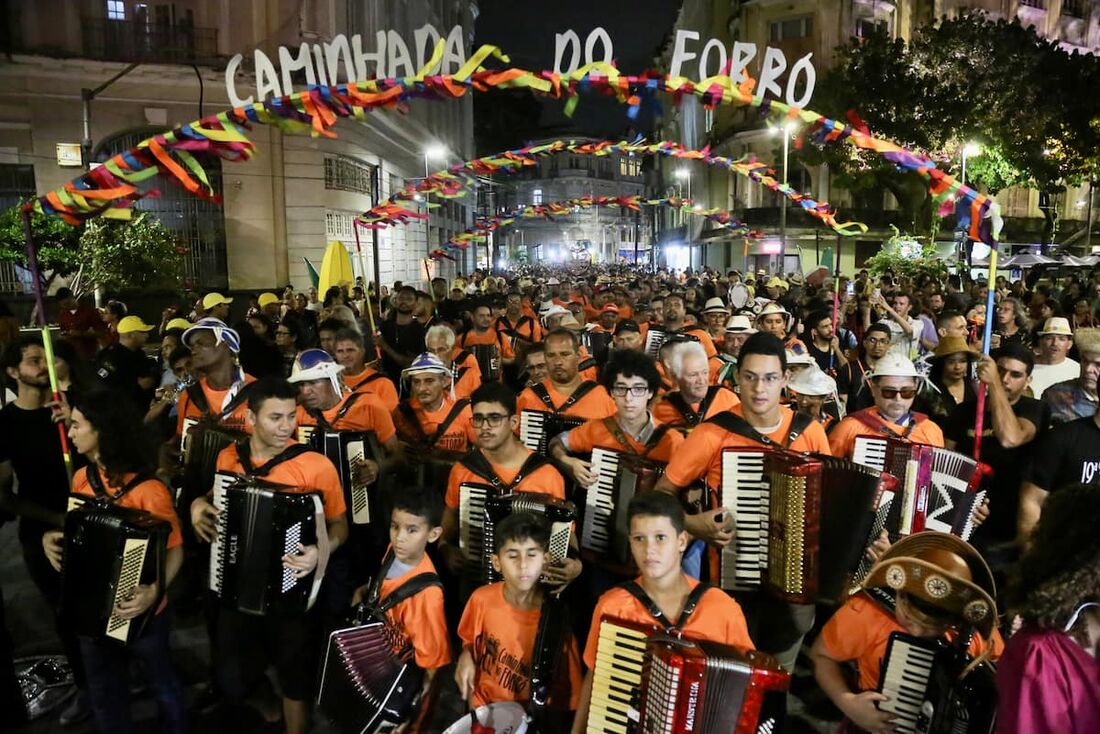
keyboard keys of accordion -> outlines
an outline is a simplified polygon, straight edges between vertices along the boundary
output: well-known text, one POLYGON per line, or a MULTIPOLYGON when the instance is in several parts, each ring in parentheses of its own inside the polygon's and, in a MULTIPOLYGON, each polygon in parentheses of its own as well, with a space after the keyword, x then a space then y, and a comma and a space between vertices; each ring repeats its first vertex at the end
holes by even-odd
POLYGON ((879 691, 887 696, 889 700, 878 702, 878 709, 895 714, 896 718, 893 724, 896 731, 905 734, 916 734, 921 711, 940 646, 938 642, 925 640, 894 632, 890 636, 880 675, 879 691))
POLYGON ((586 731, 594 734, 604 732, 626 732, 632 729, 638 718, 639 692, 647 639, 652 630, 605 616, 600 622, 595 665, 593 671, 592 693, 586 731))
POLYGON ((539 411, 521 410, 520 440, 530 450, 545 454, 546 449, 545 424, 550 414, 539 411))
POLYGON ((586 509, 582 526, 581 547, 597 553, 606 553, 610 549, 615 507, 614 496, 619 467, 619 453, 599 448, 593 448, 591 461, 592 471, 597 477, 597 483, 587 489, 586 502, 586 509))
MULTIPOLYGON (((128 599, 136 587, 140 582, 149 544, 148 539, 127 538, 124 543, 121 564, 112 609, 122 602, 128 599)), ((124 619, 112 613, 108 621, 106 632, 107 636, 125 642, 128 637, 132 619, 124 619)))
POLYGON ((720 557, 720 587, 729 590, 759 589, 767 562, 767 541, 769 484, 764 472, 764 450, 725 449, 722 454, 721 485, 719 489, 719 503, 733 512, 735 536, 733 541, 722 549, 720 557))
POLYGON ((459 537, 460 547, 466 555, 466 571, 472 582, 483 583, 488 580, 490 560, 484 549, 493 547, 493 539, 486 535, 486 517, 485 512, 487 496, 491 493, 500 493, 497 489, 489 485, 464 483, 459 486, 460 499, 459 508, 459 537))

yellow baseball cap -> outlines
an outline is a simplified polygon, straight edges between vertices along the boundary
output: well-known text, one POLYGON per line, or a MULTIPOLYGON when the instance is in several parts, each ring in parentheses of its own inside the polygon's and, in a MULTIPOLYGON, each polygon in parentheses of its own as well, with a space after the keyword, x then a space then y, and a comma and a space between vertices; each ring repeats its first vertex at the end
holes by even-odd
POLYGON ((185 330, 191 327, 193 325, 186 319, 178 317, 170 320, 165 326, 166 330, 180 329, 185 330))
POLYGON ((127 316, 119 321, 117 329, 119 334, 124 334, 134 332, 148 332, 155 327, 145 323, 139 316, 127 316))
POLYGON ((269 292, 265 292, 260 294, 257 300, 260 308, 263 308, 272 303, 279 303, 280 301, 279 297, 273 293, 269 292))
POLYGON ((210 309, 218 305, 231 303, 233 299, 232 298, 228 298, 219 293, 210 293, 202 298, 202 304, 204 309, 210 309))

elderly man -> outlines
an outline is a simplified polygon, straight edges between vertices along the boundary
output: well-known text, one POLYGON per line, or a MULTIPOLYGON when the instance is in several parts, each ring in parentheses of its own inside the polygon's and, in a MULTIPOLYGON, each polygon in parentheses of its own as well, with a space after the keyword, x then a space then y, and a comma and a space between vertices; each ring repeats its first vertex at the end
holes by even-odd
POLYGON ((721 342, 724 337, 724 325, 730 314, 730 310, 719 297, 708 299, 702 312, 706 329, 717 347, 721 349, 721 342))
POLYGON ((666 351, 666 368, 675 381, 677 389, 668 393, 658 401, 653 410, 654 418, 661 423, 669 425, 686 434, 692 429, 715 414, 726 411, 741 402, 736 394, 722 385, 712 385, 709 381, 709 361, 701 344, 694 342, 676 343, 666 351))
POLYGON ((1068 353, 1073 343, 1073 333, 1067 319, 1062 317, 1052 317, 1047 320, 1039 334, 1040 338, 1039 343, 1040 351, 1032 375, 1031 389, 1035 398, 1042 398, 1044 391, 1052 385, 1069 380, 1074 380, 1080 375, 1081 367, 1076 361, 1068 357, 1068 353))
POLYGON ((736 391, 736 366, 741 347, 751 334, 757 333, 751 325, 748 316, 741 314, 735 314, 729 318, 725 326, 725 334, 722 344, 722 351, 719 355, 722 364, 718 372, 715 382, 736 391))
POLYGON ((456 345, 457 338, 453 330, 448 325, 439 324, 429 327, 425 337, 425 348, 437 357, 453 374, 453 386, 455 398, 469 398, 482 382, 482 375, 480 367, 472 352, 456 345))
POLYGON ((1056 383, 1047 388, 1042 395, 1042 400, 1051 407, 1053 423, 1062 423, 1094 415, 1097 410, 1098 397, 1097 393, 1098 379, 1100 375, 1100 328, 1081 328, 1074 334, 1074 341, 1081 359, 1079 376, 1075 379, 1056 383))

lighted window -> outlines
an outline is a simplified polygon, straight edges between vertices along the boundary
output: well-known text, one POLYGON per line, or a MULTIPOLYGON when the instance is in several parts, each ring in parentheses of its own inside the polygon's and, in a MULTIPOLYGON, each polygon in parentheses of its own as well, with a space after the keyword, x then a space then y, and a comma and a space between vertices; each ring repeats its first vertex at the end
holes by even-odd
POLYGON ((543 202, 543 192, 541 188, 535 188, 532 193, 532 201, 534 205, 541 205, 543 202))
POLYGON ((123 0, 107 0, 106 4, 107 8, 107 18, 111 20, 125 20, 125 4, 123 0))
POLYGON ((774 42, 807 37, 813 35, 813 17, 808 15, 799 17, 776 21, 769 23, 769 40, 774 42))

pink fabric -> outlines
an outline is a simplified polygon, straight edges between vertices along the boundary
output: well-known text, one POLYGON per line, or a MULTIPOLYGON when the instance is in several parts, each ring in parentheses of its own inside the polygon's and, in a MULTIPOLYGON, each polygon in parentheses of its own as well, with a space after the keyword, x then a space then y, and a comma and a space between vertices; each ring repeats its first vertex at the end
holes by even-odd
POLYGON ((997 731, 1001 734, 1095 734, 1100 731, 1100 664, 1068 636, 1059 631, 1026 627, 1009 640, 997 667, 998 699, 997 731))

